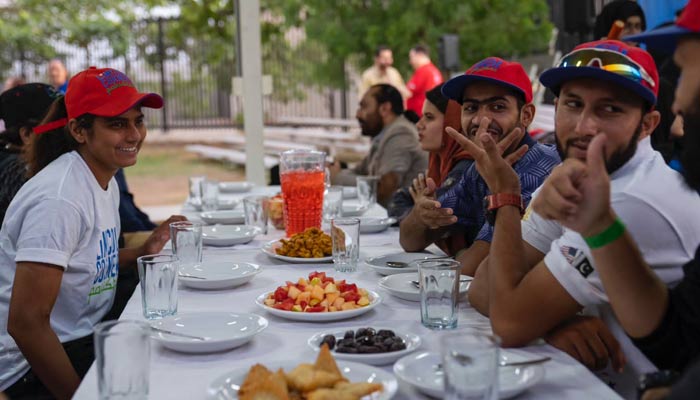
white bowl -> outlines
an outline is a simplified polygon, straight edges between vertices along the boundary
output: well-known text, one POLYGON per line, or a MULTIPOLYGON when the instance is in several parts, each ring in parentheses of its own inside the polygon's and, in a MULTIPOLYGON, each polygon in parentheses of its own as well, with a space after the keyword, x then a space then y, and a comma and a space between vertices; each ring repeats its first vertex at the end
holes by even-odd
MULTIPOLYGON (((390 373, 378 368, 362 364, 345 361, 341 361, 336 363, 343 376, 351 382, 357 382, 380 383, 383 385, 383 391, 374 393, 370 398, 373 400, 390 400, 396 393, 398 389, 398 383, 395 377, 390 373)), ((207 400, 233 400, 238 399, 238 390, 248 374, 250 369, 248 366, 230 371, 220 376, 211 382, 207 389, 207 400)), ((265 367, 274 372, 281 368, 288 373, 297 366, 304 361, 294 361, 290 360, 280 361, 265 361, 259 360, 265 367)))
POLYGON ((202 337, 204 340, 183 337, 153 330, 151 336, 165 347, 178 351, 190 353, 208 353, 232 349, 246 343, 268 326, 268 321, 264 318, 255 314, 245 314, 222 312, 198 312, 194 313, 182 313, 175 316, 165 318, 151 323, 154 327, 177 333, 202 337))
MULTIPOLYGON (((392 295, 399 298, 409 301, 420 301, 420 290, 411 281, 419 281, 419 274, 415 272, 411 272, 407 273, 395 274, 386 276, 379 281, 378 285, 392 295)), ((473 278, 466 275, 460 275, 460 296, 464 296, 467 294, 470 283, 473 278)))
POLYGON ((392 217, 360 217, 360 233, 378 233, 384 231, 392 225, 398 221, 392 217))
MULTIPOLYGON (((444 398, 444 389, 443 372, 435 367, 442 362, 441 354, 434 352, 422 352, 415 354, 410 354, 402 358, 395 363, 393 368, 395 376, 426 394, 436 398, 444 398)), ((508 399, 521 393, 541 381, 544 376, 544 368, 540 365, 531 365, 516 367, 499 367, 499 399, 508 399)), ((506 350, 501 349, 502 353, 506 350)))
POLYGON ((368 312, 381 303, 381 299, 380 295, 373 291, 367 290, 370 302, 367 306, 345 311, 325 312, 309 313, 311 312, 298 312, 281 310, 265 305, 264 301, 271 292, 264 293, 257 297, 256 304, 269 313, 276 316, 292 320, 310 322, 321 322, 341 320, 350 318, 361 315, 368 312))
POLYGON ((357 198, 357 188, 352 186, 343 186, 342 189, 343 199, 352 199, 357 198))
POLYGON ((256 275, 262 270, 259 265, 243 262, 228 262, 204 262, 199 265, 189 265, 181 268, 179 272, 179 281, 186 286, 197 289, 219 289, 235 287, 249 282, 256 275))
POLYGON ((417 264, 411 264, 415 261, 438 257, 441 257, 432 253, 423 251, 424 252, 403 252, 393 253, 381 256, 367 258, 365 261, 366 265, 376 272, 382 275, 389 275, 410 272, 416 272, 418 268, 417 264), (405 267, 388 267, 386 264, 387 261, 403 262, 407 264, 405 267))
POLYGON ((202 229, 202 234, 203 244, 214 246, 229 246, 247 243, 251 241, 261 232, 260 228, 246 225, 215 225, 211 226, 204 226, 202 229))
MULTIPOLYGON (((372 365, 382 365, 391 364, 400 358, 418 349, 421 344, 421 340, 418 335, 411 333, 407 333, 395 332, 397 336, 403 339, 406 344, 406 349, 398 351, 379 353, 367 353, 363 354, 341 353, 332 350, 331 353, 337 359, 357 362, 372 365)), ((324 336, 329 335, 334 335, 338 340, 343 337, 345 332, 349 330, 355 331, 368 326, 360 326, 350 328, 329 330, 315 334, 308 339, 307 343, 314 351, 320 351, 320 345, 324 336)), ((371 326, 377 331, 384 329, 396 331, 390 327, 379 327, 371 326)))
POLYGON ((219 188, 220 192, 225 193, 241 193, 250 191, 255 185, 250 182, 219 182, 219 188))
POLYGON ((355 204, 343 204, 342 209, 342 216, 345 217, 357 217, 363 215, 368 209, 367 207, 355 204))
POLYGON ((245 221, 245 214, 243 210, 220 210, 216 211, 209 211, 200 213, 200 217, 205 223, 210 224, 243 224, 245 221))

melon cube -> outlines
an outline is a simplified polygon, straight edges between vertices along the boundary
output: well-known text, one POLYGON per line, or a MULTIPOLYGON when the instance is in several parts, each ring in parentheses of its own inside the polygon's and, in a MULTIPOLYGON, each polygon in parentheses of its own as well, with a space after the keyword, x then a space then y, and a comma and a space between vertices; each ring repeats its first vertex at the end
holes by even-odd
POLYGON ((314 287, 311 293, 311 298, 314 299, 318 299, 319 301, 323 300, 325 295, 324 292, 323 288, 319 286, 314 286, 314 287))
POLYGON ((335 284, 331 283, 328 283, 325 288, 324 291, 326 293, 337 293, 338 291, 338 290, 335 284))
POLYGON ((362 306, 366 306, 370 304, 369 300, 367 296, 363 296, 358 300, 357 305, 362 306))
POLYGON ((288 292, 288 297, 294 299, 295 299, 298 297, 301 292, 298 288, 294 286, 290 286, 288 292))

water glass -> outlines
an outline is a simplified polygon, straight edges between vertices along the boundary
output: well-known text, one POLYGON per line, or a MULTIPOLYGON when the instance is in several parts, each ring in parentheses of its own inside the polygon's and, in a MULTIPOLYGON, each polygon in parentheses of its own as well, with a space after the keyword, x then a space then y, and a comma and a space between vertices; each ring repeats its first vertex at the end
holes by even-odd
POLYGON ((206 180, 206 176, 199 175, 201 176, 193 176, 189 177, 189 195, 188 202, 196 207, 201 207, 202 203, 202 182, 206 180))
POLYGON ((431 329, 451 329, 456 328, 458 319, 458 306, 459 284, 461 265, 457 260, 427 260, 417 261, 419 274, 421 321, 423 325, 431 329))
POLYGON ((375 176, 358 176, 356 179, 357 194, 359 202, 361 207, 366 208, 370 208, 376 204, 377 200, 377 186, 379 178, 375 176))
POLYGON ((219 188, 219 182, 212 180, 203 180, 201 183, 201 195, 202 197, 201 202, 203 211, 212 211, 217 210, 218 206, 219 188))
POLYGON ((332 186, 326 189, 324 198, 323 219, 325 221, 330 221, 331 219, 340 217, 342 212, 343 194, 343 190, 342 186, 332 186))
POLYGON ((445 399, 452 400, 498 400, 498 369, 500 340, 497 336, 475 331, 444 336, 441 341, 442 349, 442 362, 444 377, 445 399))
POLYGON ((178 221, 170 224, 170 235, 173 253, 177 256, 181 267, 187 267, 200 265, 202 261, 202 223, 189 221, 178 221))
POLYGON ((332 254, 335 270, 338 272, 356 272, 358 263, 360 244, 360 220, 357 218, 333 218, 331 222, 332 254))
POLYGON ((176 314, 178 305, 178 298, 177 293, 179 264, 177 256, 173 255, 157 254, 153 255, 148 255, 137 258, 138 270, 139 275, 142 299, 143 312, 145 319, 157 319, 176 314))
POLYGON ((269 206, 269 198, 265 196, 248 196, 243 199, 245 216, 245 225, 254 226, 260 228, 262 234, 267 234, 269 206))
POLYGON ((97 375, 100 400, 127 399, 147 399, 149 390, 150 350, 150 326, 144 322, 131 320, 112 320, 95 324, 94 333, 95 357, 97 369, 97 375))

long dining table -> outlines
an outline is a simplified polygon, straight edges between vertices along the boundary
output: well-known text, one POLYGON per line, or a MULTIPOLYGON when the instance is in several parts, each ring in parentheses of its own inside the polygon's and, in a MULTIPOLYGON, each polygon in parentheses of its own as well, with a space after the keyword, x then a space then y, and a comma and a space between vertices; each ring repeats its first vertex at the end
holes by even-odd
MULTIPOLYGON (((248 262, 259 265, 262 271, 246 284, 234 288, 221 290, 196 290, 180 285, 178 313, 193 313, 209 311, 259 314, 269 321, 268 327, 246 344, 228 351, 206 354, 190 354, 171 351, 152 341, 149 399, 206 399, 208 387, 212 381, 228 371, 246 368, 258 363, 292 360, 312 363, 316 353, 306 344, 310 336, 322 331, 367 326, 392 326, 396 331, 416 333, 422 340, 420 351, 440 351, 440 337, 446 333, 476 331, 491 332, 489 320, 471 307, 465 298, 459 302, 458 328, 448 331, 434 331, 421 326, 419 303, 398 299, 377 286, 381 276, 364 264, 365 258, 400 252, 398 228, 393 227, 381 233, 362 234, 360 238, 360 262, 356 273, 335 273, 332 263, 314 264, 288 264, 262 253, 261 248, 266 242, 284 237, 284 232, 270 227, 267 234, 258 236, 250 243, 228 247, 203 247, 203 262, 214 261, 248 262), (369 312, 347 320, 324 322, 298 322, 274 316, 261 309, 254 301, 260 294, 273 291, 287 281, 296 281, 314 271, 324 271, 330 276, 356 283, 361 287, 380 293, 381 303, 369 312)), ((581 364, 563 352, 541 341, 516 351, 536 359, 545 355, 552 359, 542 365, 546 374, 541 381, 518 396, 519 399, 620 399, 619 395, 581 364)), ((96 366, 94 362, 73 399, 94 399, 98 397, 96 366)), ((120 318, 145 321, 142 312, 140 289, 136 289, 120 318)), ((399 379, 399 386, 395 399, 426 399, 430 398, 399 379)), ((237 194, 222 194, 221 198, 238 200, 249 194, 273 195, 279 192, 279 187, 254 187, 250 192, 237 194)), ((192 220, 199 220, 199 213, 185 204, 183 214, 192 220)), ((386 210, 377 205, 367 211, 366 215, 386 216, 386 210)), ((392 364, 377 367, 393 375, 392 364)), ((351 204, 357 200, 345 200, 351 204)), ((440 252, 436 247, 429 250, 440 252)))

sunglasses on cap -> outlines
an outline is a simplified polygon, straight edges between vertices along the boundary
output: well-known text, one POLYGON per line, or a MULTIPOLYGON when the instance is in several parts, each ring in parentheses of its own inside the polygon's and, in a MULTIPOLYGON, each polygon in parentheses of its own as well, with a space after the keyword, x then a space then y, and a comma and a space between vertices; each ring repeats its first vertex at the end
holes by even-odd
POLYGON ((557 68, 576 67, 594 67, 619 75, 636 82, 644 81, 653 89, 656 85, 653 79, 643 67, 628 57, 617 52, 605 49, 597 49, 589 48, 574 51, 564 56, 560 62, 557 68))

